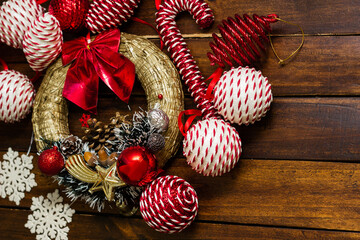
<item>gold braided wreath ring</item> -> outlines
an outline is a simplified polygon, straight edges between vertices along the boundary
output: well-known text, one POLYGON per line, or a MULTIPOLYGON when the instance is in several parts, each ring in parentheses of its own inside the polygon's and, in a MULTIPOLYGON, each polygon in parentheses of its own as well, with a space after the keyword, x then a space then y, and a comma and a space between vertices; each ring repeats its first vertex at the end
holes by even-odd
MULTIPOLYGON (((181 82, 177 70, 167 55, 162 52, 155 44, 144 38, 122 32, 119 52, 125 56, 133 62, 135 66, 136 75, 141 83, 147 97, 148 109, 154 108, 155 104, 159 103, 161 109, 169 116, 169 126, 167 131, 164 136, 166 140, 165 147, 160 151, 156 155, 159 167, 163 167, 167 160, 173 156, 177 152, 181 139, 181 135, 177 125, 177 118, 179 114, 184 108, 184 99, 181 82), (159 92, 163 95, 163 99, 159 100, 158 96, 159 92)), ((43 139, 54 141, 58 141, 61 137, 66 137, 70 135, 68 123, 68 111, 66 99, 62 97, 62 92, 64 85, 67 72, 69 66, 62 66, 62 62, 59 58, 47 71, 37 94, 33 107, 33 114, 32 119, 34 135, 38 152, 43 150, 46 145, 43 139)))

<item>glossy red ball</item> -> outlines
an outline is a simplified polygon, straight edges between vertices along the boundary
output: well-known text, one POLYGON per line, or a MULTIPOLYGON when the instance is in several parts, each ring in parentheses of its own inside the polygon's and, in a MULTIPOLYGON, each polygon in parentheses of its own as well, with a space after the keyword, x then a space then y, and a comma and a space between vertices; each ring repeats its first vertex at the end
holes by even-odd
POLYGON ((117 163, 117 172, 121 179, 128 184, 131 185, 142 186, 145 180, 149 180, 149 176, 154 176, 154 172, 156 171, 156 157, 145 148, 140 146, 134 146, 125 149, 121 153, 118 158, 117 163))
POLYGON ((78 30, 84 26, 85 22, 85 18, 87 13, 89 9, 90 4, 88 0, 51 0, 49 7, 49 12, 56 17, 60 24, 62 30, 78 30))
POLYGON ((57 147, 53 147, 52 149, 44 150, 40 155, 38 161, 38 166, 41 172, 47 175, 52 176, 58 174, 64 167, 64 163, 65 165, 64 159, 60 152, 59 152, 57 147))

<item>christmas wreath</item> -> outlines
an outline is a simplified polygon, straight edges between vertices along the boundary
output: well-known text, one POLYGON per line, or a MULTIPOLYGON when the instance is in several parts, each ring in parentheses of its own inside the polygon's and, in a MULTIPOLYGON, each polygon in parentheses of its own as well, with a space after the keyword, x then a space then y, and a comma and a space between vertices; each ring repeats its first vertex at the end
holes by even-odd
MULTIPOLYGON (((110 201, 116 200, 118 206, 128 210, 129 203, 134 204, 140 192, 140 187, 151 180, 147 179, 142 185, 138 181, 157 173, 156 169, 162 167, 177 151, 181 138, 177 125, 177 116, 184 108, 182 87, 177 71, 168 57, 150 41, 141 37, 121 32, 121 39, 119 52, 129 59, 134 63, 136 74, 144 89, 147 97, 149 112, 136 112, 131 122, 119 114, 110 119, 110 124, 104 124, 94 119, 85 119, 85 135, 82 140, 69 133, 67 100, 63 96, 64 87, 71 65, 64 66, 60 58, 47 71, 34 101, 32 118, 35 142, 40 153, 39 165, 41 170, 49 175, 57 175, 56 179, 66 186, 68 196, 73 199, 82 198, 92 206, 97 206, 99 210, 103 207, 105 198, 110 201), (121 177, 134 186, 126 185, 116 175, 107 182, 118 188, 108 189, 97 188, 101 179, 98 174, 108 174, 111 168, 115 170, 119 152, 124 156, 128 150, 125 162, 135 154, 145 155, 146 164, 153 165, 141 173, 141 166, 133 166, 138 168, 135 175, 126 174, 121 177), (63 171, 63 161, 60 154, 66 159, 65 169, 63 171), (137 174, 143 174, 142 178, 137 180, 137 174), (58 161, 60 166, 49 162, 58 161), (57 149, 48 149, 55 145, 57 149), (153 152, 156 156, 156 161, 152 154, 153 152), (60 159, 55 161, 56 155, 60 159)), ((113 30, 101 34, 105 35, 118 30, 113 30)), ((135 212, 131 207, 129 212, 135 212)), ((117 166, 118 172, 121 167, 117 166)))

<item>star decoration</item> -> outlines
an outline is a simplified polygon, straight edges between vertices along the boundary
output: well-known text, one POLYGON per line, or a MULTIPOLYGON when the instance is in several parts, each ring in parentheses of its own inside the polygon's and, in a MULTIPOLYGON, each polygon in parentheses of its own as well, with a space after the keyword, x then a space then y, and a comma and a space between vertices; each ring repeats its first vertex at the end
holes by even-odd
POLYGON ((91 194, 97 191, 99 191, 103 190, 108 201, 113 201, 114 199, 114 188, 118 187, 122 187, 126 186, 126 183, 121 180, 116 174, 116 164, 115 162, 112 166, 107 169, 104 168, 98 165, 97 164, 96 168, 98 175, 98 179, 94 184, 89 190, 91 194))

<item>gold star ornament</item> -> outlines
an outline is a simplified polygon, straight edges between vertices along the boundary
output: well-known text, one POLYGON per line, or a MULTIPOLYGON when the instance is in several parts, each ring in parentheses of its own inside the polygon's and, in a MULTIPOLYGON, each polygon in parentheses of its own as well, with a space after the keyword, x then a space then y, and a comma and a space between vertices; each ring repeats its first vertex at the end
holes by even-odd
POLYGON ((114 201, 114 192, 115 188, 120 187, 125 187, 126 183, 119 178, 116 173, 116 162, 110 167, 106 169, 98 165, 96 167, 96 171, 93 170, 86 165, 84 159, 82 155, 74 155, 70 156, 66 162, 65 166, 67 170, 72 176, 81 181, 89 183, 95 183, 89 190, 91 194, 97 191, 103 191, 108 201, 114 201))

